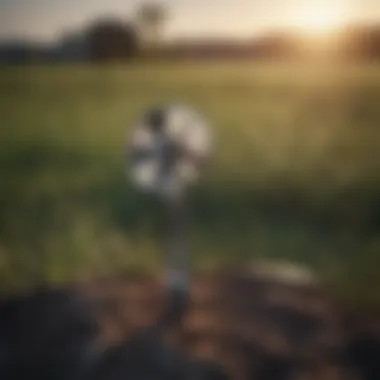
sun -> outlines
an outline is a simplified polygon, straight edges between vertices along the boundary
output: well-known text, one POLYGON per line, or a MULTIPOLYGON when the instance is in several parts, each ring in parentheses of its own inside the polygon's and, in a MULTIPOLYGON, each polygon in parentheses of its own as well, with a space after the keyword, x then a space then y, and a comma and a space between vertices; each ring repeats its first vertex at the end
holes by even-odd
POLYGON ((318 35, 323 34, 328 34, 340 28, 343 24, 345 19, 344 14, 341 8, 337 7, 318 5, 311 6, 310 6, 295 13, 293 21, 293 27, 305 33, 318 35))

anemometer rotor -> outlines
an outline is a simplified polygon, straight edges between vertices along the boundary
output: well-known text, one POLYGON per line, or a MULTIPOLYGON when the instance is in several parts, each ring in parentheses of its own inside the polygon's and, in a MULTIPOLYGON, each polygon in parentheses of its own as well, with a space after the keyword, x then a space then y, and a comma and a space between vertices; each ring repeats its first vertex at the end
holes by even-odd
POLYGON ((189 187, 198 181, 210 154, 211 146, 211 136, 207 125, 200 115, 190 107, 182 105, 171 105, 164 107, 159 107, 148 110, 142 117, 136 125, 132 139, 132 178, 135 184, 144 191, 151 192, 173 201, 177 198, 181 198, 189 187))

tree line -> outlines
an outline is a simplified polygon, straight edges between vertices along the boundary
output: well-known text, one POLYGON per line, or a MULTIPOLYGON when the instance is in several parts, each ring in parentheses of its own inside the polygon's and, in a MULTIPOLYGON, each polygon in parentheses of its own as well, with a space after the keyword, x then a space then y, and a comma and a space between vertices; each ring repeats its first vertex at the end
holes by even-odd
POLYGON ((79 31, 68 33, 62 36, 58 42, 52 45, 48 45, 19 41, 11 41, 0 44, 0 63, 21 63, 46 62, 79 61, 101 62, 110 61, 124 61, 138 57, 143 51, 157 49, 161 37, 162 27, 166 18, 166 9, 157 3, 146 3, 139 8, 133 20, 129 21, 116 18, 101 18, 93 22, 79 31))
POLYGON ((262 59, 272 58, 277 59, 302 59, 312 55, 313 59, 317 56, 326 57, 336 60, 350 61, 357 60, 380 60, 380 25, 362 25, 352 26, 342 30, 333 38, 333 42, 325 46, 316 43, 299 33, 282 32, 272 33, 244 43, 232 40, 208 40, 180 41, 176 43, 168 44, 162 43, 162 36, 168 14, 166 8, 156 3, 148 3, 141 6, 132 21, 126 21, 115 18, 103 18, 95 21, 80 31, 64 35, 54 46, 45 46, 17 41, 0 44, 0 63, 65 62, 69 61, 82 62, 93 62, 126 61, 138 58, 185 59, 262 59))

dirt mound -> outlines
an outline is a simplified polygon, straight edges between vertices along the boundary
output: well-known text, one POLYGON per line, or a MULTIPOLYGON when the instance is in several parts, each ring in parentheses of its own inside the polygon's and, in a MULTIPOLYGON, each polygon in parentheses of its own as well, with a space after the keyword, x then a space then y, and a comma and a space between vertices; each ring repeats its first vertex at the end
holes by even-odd
MULTIPOLYGON (((379 356, 380 333, 362 318, 351 318, 334 303, 320 288, 318 284, 303 273, 301 281, 288 281, 282 276, 269 275, 266 267, 266 272, 240 271, 196 276, 191 283, 188 310, 180 327, 166 333, 167 343, 191 359, 219 363, 233 379, 279 380, 283 379, 344 380, 363 378, 373 380, 380 378, 375 358, 379 356), (359 337, 371 336, 371 342, 359 337)), ((90 284, 83 292, 94 297, 101 306, 99 314, 102 326, 101 344, 112 345, 129 338, 139 329, 152 325, 162 311, 165 304, 165 290, 160 280, 144 276, 122 278, 90 284)))
POLYGON ((199 275, 192 279, 187 312, 180 325, 170 329, 162 337, 153 327, 164 309, 167 296, 162 280, 148 276, 137 275, 102 280, 77 285, 74 289, 39 291, 0 301, 0 378, 24 379, 93 380, 145 379, 174 380, 178 379, 205 380, 223 379, 250 380, 380 380, 380 320, 359 314, 348 314, 336 306, 314 281, 310 281, 308 276, 298 277, 308 281, 287 281, 288 277, 268 275, 267 269, 265 274, 248 271, 231 271, 223 273, 199 275))

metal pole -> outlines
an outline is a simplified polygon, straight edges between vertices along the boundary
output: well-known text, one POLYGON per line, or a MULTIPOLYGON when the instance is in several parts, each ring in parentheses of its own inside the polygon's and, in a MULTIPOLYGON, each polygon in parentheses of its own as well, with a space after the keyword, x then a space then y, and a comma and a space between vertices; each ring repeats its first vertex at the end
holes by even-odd
POLYGON ((163 319, 163 324, 167 326, 172 326, 180 322, 183 315, 186 309, 188 297, 189 281, 189 250, 186 233, 187 227, 185 197, 183 193, 182 195, 169 200, 168 208, 169 212, 168 219, 168 250, 166 260, 166 265, 167 271, 166 276, 166 280, 168 291, 168 298, 167 307, 163 319))

